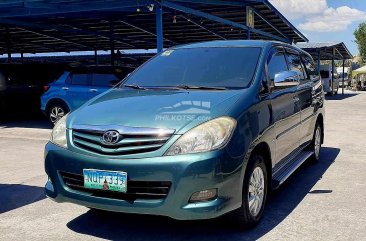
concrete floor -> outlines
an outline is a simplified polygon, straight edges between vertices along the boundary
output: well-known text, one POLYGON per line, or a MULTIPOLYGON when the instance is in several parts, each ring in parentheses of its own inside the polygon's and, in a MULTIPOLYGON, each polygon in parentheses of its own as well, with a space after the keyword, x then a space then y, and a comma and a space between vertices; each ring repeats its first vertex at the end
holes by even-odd
POLYGON ((42 121, 18 121, 11 124, 0 124, 0 240, 93 240, 97 239, 128 240, 250 240, 258 239, 267 240, 366 240, 366 93, 347 92, 344 96, 329 97, 326 104, 326 139, 321 154, 321 161, 317 164, 305 164, 278 190, 271 196, 266 208, 262 222, 255 229, 245 232, 240 232, 229 227, 226 218, 208 221, 177 221, 161 217, 92 212, 86 208, 70 204, 57 204, 46 198, 43 193, 43 186, 46 180, 46 176, 43 170, 43 148, 50 134, 49 126, 42 121))

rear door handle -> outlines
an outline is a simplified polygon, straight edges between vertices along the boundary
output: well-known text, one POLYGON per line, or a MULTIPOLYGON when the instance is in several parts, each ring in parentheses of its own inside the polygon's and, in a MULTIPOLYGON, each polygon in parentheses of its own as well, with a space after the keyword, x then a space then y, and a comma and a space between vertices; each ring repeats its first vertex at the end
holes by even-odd
POLYGON ((67 87, 62 87, 63 90, 69 90, 69 88, 67 87))
POLYGON ((90 92, 98 92, 98 89, 89 89, 90 92))

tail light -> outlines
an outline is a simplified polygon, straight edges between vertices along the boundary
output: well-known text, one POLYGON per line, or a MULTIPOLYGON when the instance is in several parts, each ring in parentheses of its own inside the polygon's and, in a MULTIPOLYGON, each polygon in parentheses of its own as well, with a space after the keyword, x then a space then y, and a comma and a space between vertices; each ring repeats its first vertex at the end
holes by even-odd
POLYGON ((43 86, 43 88, 45 92, 49 90, 50 87, 48 85, 44 85, 46 86, 43 86))

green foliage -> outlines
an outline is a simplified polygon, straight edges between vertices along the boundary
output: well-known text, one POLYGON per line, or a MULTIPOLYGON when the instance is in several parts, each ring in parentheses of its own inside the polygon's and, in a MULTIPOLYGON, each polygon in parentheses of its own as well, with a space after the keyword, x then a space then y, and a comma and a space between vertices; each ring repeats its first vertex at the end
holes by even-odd
POLYGON ((355 31, 354 33, 356 40, 355 42, 358 44, 358 47, 361 59, 362 64, 366 63, 366 22, 362 23, 361 23, 355 31))

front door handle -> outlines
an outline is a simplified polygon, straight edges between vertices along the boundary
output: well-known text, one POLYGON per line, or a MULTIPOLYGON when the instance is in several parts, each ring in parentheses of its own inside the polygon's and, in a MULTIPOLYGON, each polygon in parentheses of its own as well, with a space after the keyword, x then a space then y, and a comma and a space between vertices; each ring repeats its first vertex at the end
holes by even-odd
POLYGON ((98 89, 89 89, 90 92, 98 92, 98 89))
POLYGON ((62 87, 62 90, 69 90, 69 88, 67 87, 62 87))

